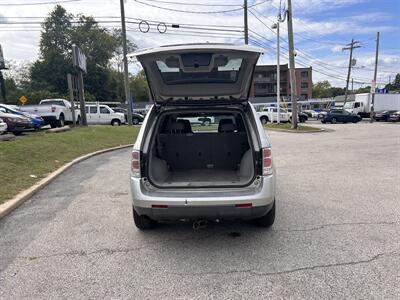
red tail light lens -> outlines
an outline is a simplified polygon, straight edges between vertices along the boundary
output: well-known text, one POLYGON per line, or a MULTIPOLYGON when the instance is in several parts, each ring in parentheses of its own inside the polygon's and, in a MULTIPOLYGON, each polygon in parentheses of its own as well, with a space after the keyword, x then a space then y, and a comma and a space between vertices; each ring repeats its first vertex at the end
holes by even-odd
POLYGON ((131 172, 133 177, 140 177, 140 151, 134 150, 132 151, 131 160, 131 172))
POLYGON ((263 175, 268 175, 272 174, 273 170, 272 165, 272 153, 270 148, 264 148, 262 149, 263 157, 263 175))

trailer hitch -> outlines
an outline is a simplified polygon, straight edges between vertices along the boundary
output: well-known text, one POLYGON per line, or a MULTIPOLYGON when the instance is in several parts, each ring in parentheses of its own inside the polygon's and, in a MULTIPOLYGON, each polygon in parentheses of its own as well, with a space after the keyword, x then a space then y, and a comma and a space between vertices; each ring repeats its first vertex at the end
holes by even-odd
POLYGON ((199 219, 194 221, 192 226, 194 230, 197 230, 202 228, 206 228, 208 223, 208 221, 204 219, 199 219))

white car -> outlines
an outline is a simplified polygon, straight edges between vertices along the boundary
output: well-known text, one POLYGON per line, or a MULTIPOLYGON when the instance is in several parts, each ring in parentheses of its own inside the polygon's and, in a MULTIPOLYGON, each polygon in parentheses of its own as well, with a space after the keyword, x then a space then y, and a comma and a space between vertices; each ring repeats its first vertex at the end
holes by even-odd
POLYGON ((122 113, 114 112, 109 106, 105 105, 97 104, 93 104, 95 105, 86 105, 85 107, 86 111, 87 123, 90 124, 105 124, 115 126, 120 126, 121 124, 125 124, 125 118, 124 113, 122 113))
MULTIPOLYGON (((262 124, 266 124, 268 122, 277 122, 278 114, 278 108, 276 107, 264 107, 262 111, 258 112, 258 114, 259 118, 262 123, 262 124)), ((279 113, 279 121, 282 122, 288 122, 290 119, 291 114, 287 112, 282 108, 280 108, 279 113)))
POLYGON ((7 123, 4 122, 3 119, 0 118, 0 134, 4 134, 3 133, 7 132, 7 127, 8 129, 7 123))

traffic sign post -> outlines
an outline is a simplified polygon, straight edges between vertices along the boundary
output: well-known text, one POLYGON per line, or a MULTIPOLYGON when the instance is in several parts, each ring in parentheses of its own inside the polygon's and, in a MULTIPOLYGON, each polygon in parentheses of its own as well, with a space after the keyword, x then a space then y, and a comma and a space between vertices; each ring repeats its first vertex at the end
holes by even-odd
POLYGON ((29 100, 23 95, 20 97, 19 98, 19 102, 22 106, 26 104, 25 103, 29 100))
POLYGON ((70 75, 72 74, 67 74, 68 87, 69 91, 70 100, 71 104, 71 108, 72 120, 73 120, 72 124, 73 128, 76 124, 75 105, 75 94, 78 94, 79 92, 77 85, 77 80, 76 76, 70 75))

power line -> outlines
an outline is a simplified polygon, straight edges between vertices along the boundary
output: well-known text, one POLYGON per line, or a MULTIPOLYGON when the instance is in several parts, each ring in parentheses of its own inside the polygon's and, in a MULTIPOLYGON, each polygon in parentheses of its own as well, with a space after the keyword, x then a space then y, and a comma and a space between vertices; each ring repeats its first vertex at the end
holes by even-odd
MULTIPOLYGON (((161 9, 170 11, 187 13, 196 14, 205 14, 224 13, 234 12, 236 11, 243 10, 243 7, 241 7, 233 9, 216 11, 193 11, 176 9, 165 7, 144 2, 143 2, 139 0, 135 0, 137 3, 148 6, 161 9)), ((259 2, 252 5, 249 5, 248 8, 260 5, 264 3, 272 1, 273 0, 263 0, 259 2)))
MULTIPOLYGON (((343 81, 346 81, 346 79, 342 77, 340 77, 340 75, 331 74, 327 73, 324 69, 323 71, 317 68, 313 67, 312 66, 312 70, 316 72, 335 79, 343 81)), ((256 42, 258 46, 261 46, 265 48, 268 48, 274 51, 276 50, 276 47, 267 45, 261 41, 258 40, 258 38, 251 35, 250 37, 252 40, 252 42, 256 42)), ((309 65, 307 65, 307 62, 301 61, 299 57, 296 58, 296 63, 301 66, 308 68, 309 68, 309 65)), ((356 78, 353 82, 360 84, 370 84, 370 81, 361 79, 356 78)), ((289 58, 288 54, 282 51, 282 55, 287 59, 289 58)), ((386 82, 379 82, 379 84, 383 84, 386 82)))
POLYGON ((56 4, 62 3, 75 2, 82 1, 80 0, 64 0, 60 1, 60 0, 58 1, 50 1, 44 2, 26 3, 0 3, 0 6, 28 6, 39 5, 56 4))
MULTIPOLYGON (((197 3, 171 1, 152 0, 151 1, 151 2, 155 2, 165 4, 183 5, 188 6, 198 6, 217 7, 235 7, 242 6, 242 4, 215 4, 197 3)), ((149 1, 147 0, 142 0, 145 1, 149 1)))

